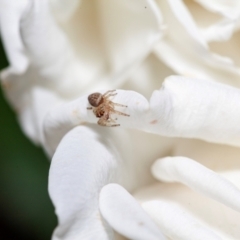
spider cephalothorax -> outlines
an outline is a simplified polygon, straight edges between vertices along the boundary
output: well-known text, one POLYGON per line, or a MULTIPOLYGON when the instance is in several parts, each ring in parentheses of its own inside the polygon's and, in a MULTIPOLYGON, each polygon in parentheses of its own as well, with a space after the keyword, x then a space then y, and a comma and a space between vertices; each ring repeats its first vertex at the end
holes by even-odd
POLYGON ((93 112, 97 118, 101 118, 98 120, 98 124, 102 126, 106 126, 111 127, 120 126, 120 124, 115 124, 115 120, 111 119, 111 114, 117 114, 125 116, 131 116, 129 115, 115 110, 115 106, 126 107, 128 106, 116 103, 115 103, 108 99, 112 96, 114 96, 118 93, 112 93, 116 91, 117 90, 110 90, 103 94, 97 92, 91 94, 87 97, 89 102, 92 107, 88 107, 89 110, 93 109, 93 112))

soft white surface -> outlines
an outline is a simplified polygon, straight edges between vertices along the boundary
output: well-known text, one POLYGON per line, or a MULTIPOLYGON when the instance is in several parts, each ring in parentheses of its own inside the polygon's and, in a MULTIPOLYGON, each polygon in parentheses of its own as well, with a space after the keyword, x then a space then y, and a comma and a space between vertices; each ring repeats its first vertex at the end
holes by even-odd
POLYGON ((204 0, 194 0, 197 2, 201 4, 205 7, 211 11, 220 13, 221 14, 229 18, 235 18, 235 19, 240 16, 240 2, 237 0, 226 0, 228 1, 222 0, 210 0, 212 1, 204 0))
MULTIPOLYGON (((195 170, 197 179, 181 167, 178 180, 195 189, 205 193, 206 198, 181 184, 171 183, 158 183, 153 186, 153 178, 150 173, 150 166, 154 160, 165 156, 182 154, 193 158, 216 172, 223 170, 222 176, 239 187, 239 153, 236 148, 224 146, 216 146, 191 139, 197 138, 212 142, 239 146, 239 90, 229 86, 203 81, 199 79, 223 82, 235 86, 240 86, 238 31, 239 27, 239 1, 198 1, 201 5, 221 15, 215 23, 209 15, 199 13, 197 22, 188 1, 134 0, 130 1, 106 0, 70 0, 32 0, 26 1, 0 0, 0 32, 11 65, 0 74, 5 94, 16 111, 24 132, 37 144, 41 144, 51 157, 54 153, 49 179, 49 190, 59 218, 59 225, 53 235, 53 239, 113 239, 112 229, 102 218, 98 210, 98 194, 107 183, 118 181, 129 191, 138 190, 149 201, 154 199, 158 201, 156 205, 151 202, 149 213, 160 225, 164 223, 164 230, 168 236, 174 236, 178 239, 195 239, 195 235, 208 239, 240 239, 239 214, 227 206, 238 209, 237 192, 229 182, 222 181, 217 174, 198 165, 195 170), (113 98, 114 102, 128 105, 127 109, 117 108, 117 110, 129 113, 131 117, 117 116, 121 127, 114 129, 101 127, 96 125, 97 120, 91 111, 85 109, 88 105, 87 96, 96 90, 102 92, 117 88, 118 95, 113 98), (163 80, 175 72, 191 78, 171 77, 166 79, 161 89, 150 93, 155 89, 159 89, 163 80), (192 140, 175 139, 171 140, 158 136, 187 137, 192 140), (166 216, 162 218, 152 210, 156 208, 160 212, 166 210, 166 216), (206 184, 206 179, 211 179, 217 188, 206 184), (226 45, 219 45, 227 39, 226 45), (176 218, 172 217, 175 213, 179 213, 176 218), (205 28, 198 24, 204 22, 205 28), (149 102, 145 97, 151 96, 149 102), (215 202, 212 198, 224 203, 215 202), (129 91, 119 89, 134 89, 129 91), (206 174, 209 178, 203 179, 206 174)), ((127 230, 128 234, 135 234, 124 222, 128 219, 134 223, 142 209, 126 191, 119 187, 121 194, 116 202, 112 200, 111 196, 118 196, 119 192, 107 190, 103 203, 109 223, 121 232, 127 230), (131 203, 129 212, 123 212, 115 206, 124 206, 125 201, 131 203), (129 216, 130 211, 136 211, 136 215, 129 216), (115 219, 115 214, 121 218, 115 219)))
POLYGON ((160 159, 155 162, 152 167, 152 173, 154 177, 162 181, 171 182, 178 182, 182 183, 186 185, 192 189, 205 195, 230 207, 235 210, 240 212, 240 190, 230 182, 216 173, 200 164, 188 158, 184 157, 165 157, 167 158, 160 159))
MULTIPOLYGON (((190 189, 182 184, 176 183, 163 183, 159 182, 138 190, 134 195, 137 199, 143 203, 151 201, 159 201, 162 207, 161 212, 166 208, 166 213, 157 216, 153 213, 151 216, 158 222, 165 226, 165 230, 161 228, 162 232, 166 234, 167 231, 174 233, 173 229, 175 229, 178 234, 186 237, 186 233, 194 233, 195 230, 208 230, 223 239, 229 239, 238 240, 240 236, 239 221, 240 213, 228 207, 190 189), (196 229, 191 225, 197 223, 195 226, 200 228, 196 229), (174 213, 176 211, 176 216, 174 219, 174 213), (174 224, 176 228, 172 228, 174 224), (188 229, 184 234, 186 228, 188 229), (185 229, 183 225, 185 225, 185 229)), ((236 180, 240 173, 231 171, 226 177, 233 182, 238 185, 239 181, 236 180)))
POLYGON ((16 5, 14 1, 0 0, 0 15, 1 33, 7 54, 11 65, 1 73, 1 77, 7 98, 18 113, 20 123, 26 135, 36 143, 41 143, 38 126, 43 127, 39 119, 43 119, 45 112, 58 102, 50 102, 43 111, 34 108, 31 102, 44 101, 45 94, 36 96, 35 90, 40 88, 40 91, 53 93, 55 99, 59 98, 59 103, 73 99, 95 88, 116 88, 146 56, 151 50, 156 41, 162 36, 162 21, 161 14, 153 0, 124 1, 120 3, 116 1, 101 1, 97 3, 86 1, 79 5, 78 1, 71 1, 66 12, 68 16, 63 25, 59 25, 53 12, 61 15, 58 8, 67 3, 63 1, 54 1, 42 0, 22 1, 16 5), (84 24, 91 23, 90 27, 81 26, 75 15, 81 16, 84 24), (82 8, 85 13, 98 18, 89 20, 89 15, 78 14, 82 8), (124 12, 125 22, 121 20, 124 12), (97 8, 99 14, 94 13, 97 8))
POLYGON ((99 10, 99 21, 102 31, 102 36, 104 43, 105 53, 108 57, 107 62, 112 72, 112 81, 114 81, 117 86, 127 79, 128 74, 133 70, 129 67, 138 65, 150 52, 155 44, 160 38, 162 35, 162 15, 154 0, 134 0, 130 1, 126 0, 119 1, 105 0, 98 1, 97 6, 99 10), (119 75, 113 74, 115 71, 119 75))
MULTIPOLYGON (((177 76, 173 76, 166 79, 161 89, 154 91, 150 99, 150 103, 141 95, 132 91, 117 90, 117 95, 112 98, 112 101, 129 106, 125 108, 118 107, 117 110, 122 111, 130 115, 129 117, 114 115, 118 118, 117 122, 124 128, 134 128, 166 136, 177 137, 197 138, 212 142, 223 143, 236 146, 240 146, 240 129, 239 125, 240 117, 240 112, 236 111, 240 106, 240 90, 222 84, 177 76)), ((96 123, 98 119, 96 118, 91 110, 86 110, 89 105, 87 98, 88 94, 74 101, 66 104, 60 105, 51 111, 44 119, 45 146, 47 146, 49 153, 54 152, 61 138, 67 131, 73 127, 86 122, 96 123)))
POLYGON ((0 27, 1 35, 7 56, 10 63, 10 68, 2 74, 1 78, 7 75, 8 70, 10 73, 21 73, 25 71, 29 63, 29 61, 24 50, 24 45, 19 33, 20 23, 22 16, 28 12, 31 2, 30 0, 17 1, 11 0, 0 0, 0 27))
POLYGON ((82 126, 76 128, 71 131, 63 138, 56 151, 53 157, 49 175, 49 193, 55 207, 58 218, 59 224, 55 230, 52 239, 55 240, 59 239, 63 240, 88 239, 113 239, 113 235, 112 231, 102 218, 98 210, 98 198, 100 189, 109 182, 116 180, 117 176, 116 172, 118 165, 116 157, 117 153, 113 149, 112 143, 107 140, 103 135, 98 134, 93 130, 87 127, 82 126))
POLYGON ((160 200, 156 200, 154 201, 148 201, 141 204, 143 208, 156 222, 165 234, 172 239, 181 240, 204 240, 208 239, 215 240, 219 240, 223 239, 218 236, 211 230, 204 227, 182 208, 175 204, 169 203, 168 201, 160 200))
MULTIPOLYGON (((162 22, 167 25, 167 30, 165 36, 155 47, 155 52, 158 57, 178 73, 184 76, 196 77, 205 79, 218 81, 227 83, 240 87, 239 82, 240 70, 239 66, 233 65, 233 61, 228 57, 212 52, 207 43, 208 40, 206 34, 218 41, 222 41, 222 36, 217 30, 214 34, 210 27, 215 29, 220 27, 219 23, 210 24, 209 29, 210 32, 202 33, 203 30, 198 27, 189 11, 184 5, 183 1, 178 0, 176 5, 174 1, 162 1, 158 0, 157 2, 162 12, 164 21, 162 22)), ((223 26, 221 32, 226 32, 223 35, 230 37, 233 29, 232 24, 235 24, 236 19, 228 20, 230 19, 223 19, 223 21, 228 22, 229 27, 223 26)), ((204 22, 206 16, 202 13, 201 17, 204 22)))
POLYGON ((136 240, 167 240, 160 231, 156 224, 155 224, 143 210, 140 205, 124 188, 117 184, 108 184, 101 190, 99 202, 100 211, 103 216, 113 229, 125 236, 131 239, 136 240))
POLYGON ((51 5, 52 10, 58 20, 61 21, 65 22, 66 21, 72 16, 79 6, 81 4, 82 0, 49 0, 51 5))
POLYGON ((153 132, 170 136, 176 136, 192 138, 197 138, 213 142, 224 143, 239 146, 240 142, 239 125, 240 115, 239 111, 235 111, 240 107, 240 92, 238 89, 225 85, 217 83, 195 79, 173 76, 166 79, 161 89, 154 92, 150 100, 150 105, 151 113, 153 117, 152 120, 156 119, 155 124, 149 124, 146 128, 153 132))
MULTIPOLYGON (((94 123, 96 124, 99 119, 94 115, 92 110, 87 109, 90 105, 87 99, 88 95, 84 95, 76 100, 68 103, 62 104, 51 110, 46 116, 44 120, 44 127, 45 141, 43 145, 47 147, 47 151, 51 155, 54 151, 59 142, 66 132, 70 129, 81 124, 90 123, 94 123)), ((148 103, 146 99, 141 95, 135 92, 131 91, 117 90, 117 95, 112 98, 114 102, 122 104, 128 104, 128 108, 121 107, 117 107, 116 109, 125 113, 130 114, 130 117, 122 116, 118 115, 114 115, 119 123, 124 126, 125 125, 134 128, 138 126, 141 128, 144 122, 139 121, 146 113, 148 109, 148 103)), ((107 91, 99 91, 104 93, 107 91)), ((106 127, 100 127, 103 129, 106 127)))

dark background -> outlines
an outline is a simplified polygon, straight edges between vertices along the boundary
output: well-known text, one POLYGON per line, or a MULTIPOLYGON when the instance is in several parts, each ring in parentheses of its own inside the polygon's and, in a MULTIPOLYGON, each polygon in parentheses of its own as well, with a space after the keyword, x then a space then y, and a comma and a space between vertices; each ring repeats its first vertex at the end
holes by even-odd
MULTIPOLYGON (((52 204, 49 198, 47 190, 48 172, 50 163, 41 149, 35 146, 25 137, 18 124, 16 116, 5 100, 4 95, 0 87, 0 240, 16 240, 20 239, 29 240, 49 240, 53 230, 57 223, 52 204)), ((8 66, 8 63, 3 48, 2 43, 0 38, 0 70, 8 66)))

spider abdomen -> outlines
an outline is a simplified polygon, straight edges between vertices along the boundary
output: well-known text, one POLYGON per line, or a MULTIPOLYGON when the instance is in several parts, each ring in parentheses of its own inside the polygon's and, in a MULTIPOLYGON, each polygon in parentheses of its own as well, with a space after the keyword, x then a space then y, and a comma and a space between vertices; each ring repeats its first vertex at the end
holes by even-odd
POLYGON ((88 100, 90 104, 94 107, 98 107, 102 102, 103 104, 103 97, 101 93, 96 92, 96 93, 91 94, 88 96, 88 100))

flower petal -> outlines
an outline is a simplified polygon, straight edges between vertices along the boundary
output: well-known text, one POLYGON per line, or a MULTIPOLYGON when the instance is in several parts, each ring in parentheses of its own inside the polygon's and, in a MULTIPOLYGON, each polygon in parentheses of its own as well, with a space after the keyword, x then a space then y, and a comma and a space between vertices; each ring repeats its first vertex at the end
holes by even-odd
POLYGON ((207 28, 201 30, 202 33, 204 37, 207 42, 214 41, 224 41, 229 40, 232 35, 235 26, 235 22, 231 20, 222 20, 217 23, 212 25, 207 28))
POLYGON ((228 18, 235 18, 239 17, 240 11, 240 4, 238 0, 230 0, 226 1, 212 0, 211 1, 205 0, 195 0, 207 9, 213 12, 217 12, 228 18))
POLYGON ((172 76, 166 79, 160 91, 155 91, 150 100, 150 106, 152 117, 152 121, 149 122, 145 129, 152 132, 169 136, 178 136, 190 138, 198 138, 212 142, 229 144, 237 146, 240 146, 240 130, 239 126, 240 114, 236 109, 240 109, 240 93, 239 89, 217 83, 201 80, 194 79, 175 76, 172 76))
POLYGON ((168 157, 156 161, 152 168, 152 172, 155 177, 160 180, 170 182, 180 182, 195 190, 196 191, 208 196, 240 212, 240 190, 235 186, 231 183, 222 177, 211 170, 196 162, 188 158, 182 157, 168 157))
MULTIPOLYGON (((35 110, 32 103, 36 100, 34 90, 40 88, 50 91, 54 89, 56 92, 52 95, 57 95, 60 91, 63 97, 74 97, 73 87, 77 92, 79 97, 79 87, 87 83, 83 81, 79 81, 81 70, 66 37, 55 22, 49 8, 49 4, 48 0, 38 1, 26 1, 16 4, 15 1, 9 1, 1 0, 0 4, 2 4, 0 13, 1 23, 1 30, 4 42, 10 62, 10 67, 4 70, 1 75, 5 92, 9 101, 17 112, 19 116, 20 122, 25 133, 36 143, 40 142, 39 129, 37 128, 35 110), (76 80, 77 84, 73 84, 76 80), (69 96, 69 90, 71 93, 69 96)), ((45 110, 40 114, 38 110, 38 117, 44 118, 45 110)), ((44 107, 48 110, 54 104, 50 103, 44 107)), ((37 101, 44 101, 44 94, 42 99, 39 94, 37 101)))
POLYGON ((101 1, 90 0, 88 1, 82 1, 81 5, 69 20, 62 24, 62 28, 68 36, 77 55, 77 58, 80 64, 82 75, 81 81, 85 81, 100 85, 108 83, 108 85, 117 88, 126 78, 130 73, 143 59, 151 51, 154 44, 160 37, 162 33, 161 27, 162 23, 161 14, 153 0, 135 0, 130 2, 125 0, 120 2, 116 1, 103 0, 101 1))
MULTIPOLYGON (((34 142, 39 143, 40 140, 38 135, 39 131, 34 121, 36 120, 35 111, 31 103, 35 100, 33 90, 35 88, 44 88, 60 93, 62 98, 73 99, 79 96, 79 93, 83 91, 83 87, 89 88, 93 81, 103 79, 98 85, 109 87, 114 81, 108 82, 96 69, 94 63, 84 56, 83 62, 74 52, 67 38, 62 30, 57 24, 49 8, 49 0, 40 1, 34 0, 29 5, 27 9, 12 7, 11 3, 5 4, 1 16, 1 22, 5 24, 3 28, 6 44, 10 42, 9 51, 15 53, 17 48, 18 57, 15 65, 19 62, 23 62, 20 56, 26 57, 27 63, 25 67, 20 67, 22 72, 13 74, 9 68, 3 72, 2 76, 5 86, 10 86, 5 89, 8 98, 14 108, 18 110, 20 122, 25 132, 34 142), (13 29, 6 26, 10 16, 15 16, 13 20, 13 29), (14 38, 17 42, 7 41, 10 36, 14 31, 14 38), (27 52, 26 56, 21 52, 27 52)), ((109 33, 109 39, 106 37, 111 43, 107 44, 109 46, 121 44, 116 49, 117 52, 111 52, 112 56, 119 56, 118 50, 121 49, 128 53, 133 53, 132 46, 136 47, 134 54, 129 57, 129 62, 124 55, 119 63, 122 67, 116 69, 111 72, 117 76, 124 74, 133 67, 130 66, 137 64, 150 50, 152 45, 161 34, 160 26, 161 22, 161 15, 154 4, 153 0, 143 0, 140 4, 138 0, 129 5, 128 1, 121 4, 103 3, 98 3, 103 12, 112 9, 117 13, 112 15, 111 10, 105 15, 114 19, 119 12, 126 12, 125 16, 129 15, 127 25, 130 29, 123 27, 119 28, 120 34, 128 34, 132 36, 123 39, 131 39, 134 41, 120 41, 109 33), (137 48, 136 41, 140 44, 137 48), (141 41, 135 39, 141 37, 141 41), (130 6, 138 6, 133 8, 130 6)), ((111 21, 101 25, 105 30, 112 29, 114 35, 116 28, 113 26, 109 26, 115 21, 111 21)), ((97 64, 102 63, 102 51, 98 58, 94 58, 97 64)), ((38 112, 38 116, 42 119, 45 113, 45 109, 42 113, 38 112)), ((46 105, 46 110, 51 109, 46 105)), ((118 20, 122 17, 118 15, 118 20)), ((122 20, 117 22, 121 24, 122 20)), ((91 48, 94 53, 94 48, 91 48)))
POLYGON ((237 32, 235 32, 232 37, 228 41, 222 42, 215 42, 209 43, 211 50, 218 54, 222 56, 226 56, 233 61, 233 65, 240 66, 240 57, 238 53, 239 46, 238 44, 240 40, 240 31, 237 32))
POLYGON ((83 0, 50 0, 50 3, 53 11, 56 17, 59 21, 63 21, 64 22, 68 20, 74 13, 82 1, 83 0))
POLYGON ((11 81, 15 77, 21 78, 21 74, 26 74, 24 83, 30 84, 28 77, 31 78, 31 83, 35 77, 35 83, 41 84, 37 80, 42 79, 41 85, 48 86, 57 81, 58 85, 62 82, 65 76, 62 76, 65 70, 70 67, 73 72, 74 59, 74 55, 66 37, 55 22, 49 8, 49 4, 48 0, 36 1, 38 0, 34 0, 27 4, 25 0, 24 2, 26 6, 20 8, 17 4, 15 7, 10 4, 5 4, 1 13, 3 29, 7 29, 3 33, 4 44, 9 44, 9 49, 13 48, 15 53, 18 54, 27 53, 27 61, 32 65, 24 67, 24 70, 15 76, 10 73, 4 73, 5 80, 11 81), (14 42, 10 34, 15 33, 14 39, 18 39, 18 43, 14 42), (22 12, 16 14, 17 9, 19 12, 21 8, 22 12), (6 24, 7 21, 13 24, 6 24), (14 30, 10 30, 12 25, 14 30), (9 20, 10 17, 15 18, 9 20), (19 46, 21 42, 21 49, 19 46), (60 68, 63 71, 59 71, 60 68))
POLYGON ((130 1, 126 0, 119 1, 103 0, 98 2, 98 4, 100 15, 100 22, 104 40, 104 44, 108 58, 108 68, 110 67, 113 78, 118 87, 125 77, 131 69, 130 66, 138 65, 143 59, 152 49, 154 44, 162 36, 162 16, 156 4, 153 0, 134 0, 130 1), (116 76, 116 73, 121 76, 116 76))
MULTIPOLYGON (((239 124, 240 114, 236 109, 240 108, 240 90, 222 84, 201 80, 186 78, 177 76, 173 76, 166 79, 161 89, 154 92, 150 100, 150 104, 143 96, 133 91, 116 90, 117 95, 112 98, 112 101, 118 103, 129 106, 127 108, 123 107, 116 108, 117 110, 130 115, 129 117, 112 114, 117 120, 121 127, 138 129, 161 135, 173 137, 178 137, 197 138, 216 143, 223 143, 238 146, 240 145, 239 124)), ((66 132, 77 125, 87 122, 94 123, 98 121, 92 110, 86 110, 89 105, 86 95, 74 101, 61 105, 51 110, 44 120, 45 146, 49 147, 49 153, 54 152, 59 142, 66 132)), ((103 93, 107 91, 99 91, 103 93)))
MULTIPOLYGON (((26 0, 17 2, 13 0, 0 0, 0 26, 1 36, 4 44, 8 59, 11 65, 11 66, 7 71, 14 73, 21 73, 25 71, 28 66, 29 61, 26 55, 26 51, 25 51, 23 42, 21 38, 19 29, 20 27, 20 19, 28 12, 30 5, 30 1, 26 0)), ((8 72, 4 72, 1 77, 2 79, 8 72)))
MULTIPOLYGON (((166 183, 160 182, 148 186, 139 190, 134 193, 134 197, 142 203, 154 200, 158 200, 169 205, 168 209, 171 217, 172 209, 178 208, 182 212, 193 219, 197 224, 198 222, 200 227, 202 225, 206 229, 210 229, 220 237, 223 239, 229 239, 236 240, 240 239, 239 224, 235 224, 240 221, 240 213, 224 205, 194 191, 182 184, 176 183, 166 183)), ((174 215, 168 222, 168 215, 164 219, 165 214, 161 219, 163 222, 166 218, 166 227, 172 231, 173 231, 172 222, 174 219, 174 215)), ((178 226, 182 225, 180 221, 177 225, 178 226)), ((163 228, 162 231, 166 231, 163 228)), ((211 154, 209 152, 209 157, 211 154)))
POLYGON ((100 211, 103 216, 107 221, 116 231, 129 238, 134 240, 162 240, 166 239, 162 234, 159 229, 144 212, 141 207, 137 202, 124 188, 119 185, 115 184, 109 184, 102 188, 100 195, 100 211))
MULTIPOLYGON (((239 188, 240 188, 240 163, 239 158, 240 152, 240 148, 226 145, 219 144, 215 144, 199 140, 193 139, 180 139, 174 147, 171 153, 171 156, 184 156, 193 159, 206 167, 211 169, 221 175, 225 172, 231 172, 236 171, 236 177, 239 175, 239 181, 232 182, 239 188), (237 174, 238 170, 239 174, 237 174)), ((231 182, 233 180, 228 178, 231 182)))
MULTIPOLYGON (((71 95, 76 94, 76 90, 74 91, 77 87, 79 95, 79 87, 82 87, 87 84, 86 81, 79 81, 79 79, 83 79, 84 77, 81 72, 83 66, 79 63, 67 37, 62 30, 57 24, 51 12, 48 0, 41 0, 43 1, 33 0, 28 14, 21 19, 21 28, 20 28, 22 40, 25 46, 25 49, 28 53, 31 64, 31 68, 33 72, 33 76, 35 77, 35 84, 42 85, 45 87, 50 88, 69 96, 69 91, 71 91, 71 95)), ((27 77, 31 77, 26 73, 25 82, 30 81, 27 77)))
POLYGON ((221 238, 216 235, 212 230, 208 229, 203 226, 189 214, 176 204, 162 200, 156 200, 154 201, 149 201, 142 203, 142 206, 147 213, 154 219, 165 234, 172 239, 183 240, 204 240, 208 239, 215 240, 221 240, 221 238))
POLYGON ((112 239, 113 235, 111 228, 108 225, 101 217, 98 208, 98 200, 100 189, 109 182, 115 181, 117 177, 118 165, 117 158, 115 158, 118 154, 114 148, 113 143, 103 134, 99 133, 85 126, 81 126, 74 129, 64 136, 53 157, 49 175, 49 193, 55 207, 59 222, 58 226, 54 232, 53 239, 69 240, 78 239, 112 239))
POLYGON ((129 80, 120 88, 125 89, 133 89, 141 94, 147 98, 149 98, 152 94, 153 89, 158 89, 160 85, 162 85, 163 80, 167 77, 171 75, 172 75, 176 74, 162 62, 161 63, 155 54, 150 54, 133 72, 129 77, 129 80))
POLYGON ((197 27, 201 33, 202 33, 204 38, 207 42, 212 41, 224 41, 230 38, 232 35, 236 27, 236 18, 231 17, 231 18, 226 17, 215 11, 209 11, 203 6, 201 6, 201 2, 199 5, 196 1, 185 1, 185 3, 196 23, 197 27))
MULTIPOLYGON (((90 105, 88 101, 88 95, 84 95, 76 100, 65 104, 62 104, 49 111, 44 120, 44 129, 45 141, 44 145, 47 149, 47 152, 51 155, 53 154, 61 139, 68 131, 74 127, 87 122, 92 123, 96 123, 99 119, 94 115, 92 110, 86 110, 90 105)), ((147 112, 149 106, 147 100, 141 95, 132 91, 116 90, 117 95, 113 98, 113 101, 122 104, 128 105, 128 108, 118 108, 118 110, 126 113, 131 115, 131 118, 129 122, 129 117, 116 115, 119 123, 129 127, 136 128, 136 126, 142 127, 145 123, 138 120, 147 112)), ((98 91, 104 93, 107 91, 98 91)))
MULTIPOLYGON (((165 4, 165 8, 166 10, 167 6, 168 5, 169 9, 170 10, 171 8, 172 14, 171 13, 173 23, 175 19, 173 18, 176 18, 177 22, 174 23, 179 25, 184 27, 184 29, 188 35, 196 41, 196 43, 200 44, 203 48, 207 48, 207 45, 197 28, 197 27, 191 15, 188 10, 184 4, 182 0, 167 0, 168 3, 166 6, 165 4)), ((170 13, 170 11, 168 13, 169 15, 170 13)), ((180 30, 181 29, 177 30, 180 31, 180 30)))
POLYGON ((211 80, 216 80, 237 86, 239 85, 240 68, 235 66, 229 58, 216 55, 210 51, 206 41, 200 30, 197 27, 191 16, 182 1, 178 0, 176 5, 174 1, 158 1, 160 9, 162 9, 163 17, 168 27, 165 36, 155 47, 155 52, 158 57, 178 73, 185 76, 201 78, 211 80), (178 6, 180 6, 181 11, 179 11, 178 6))

